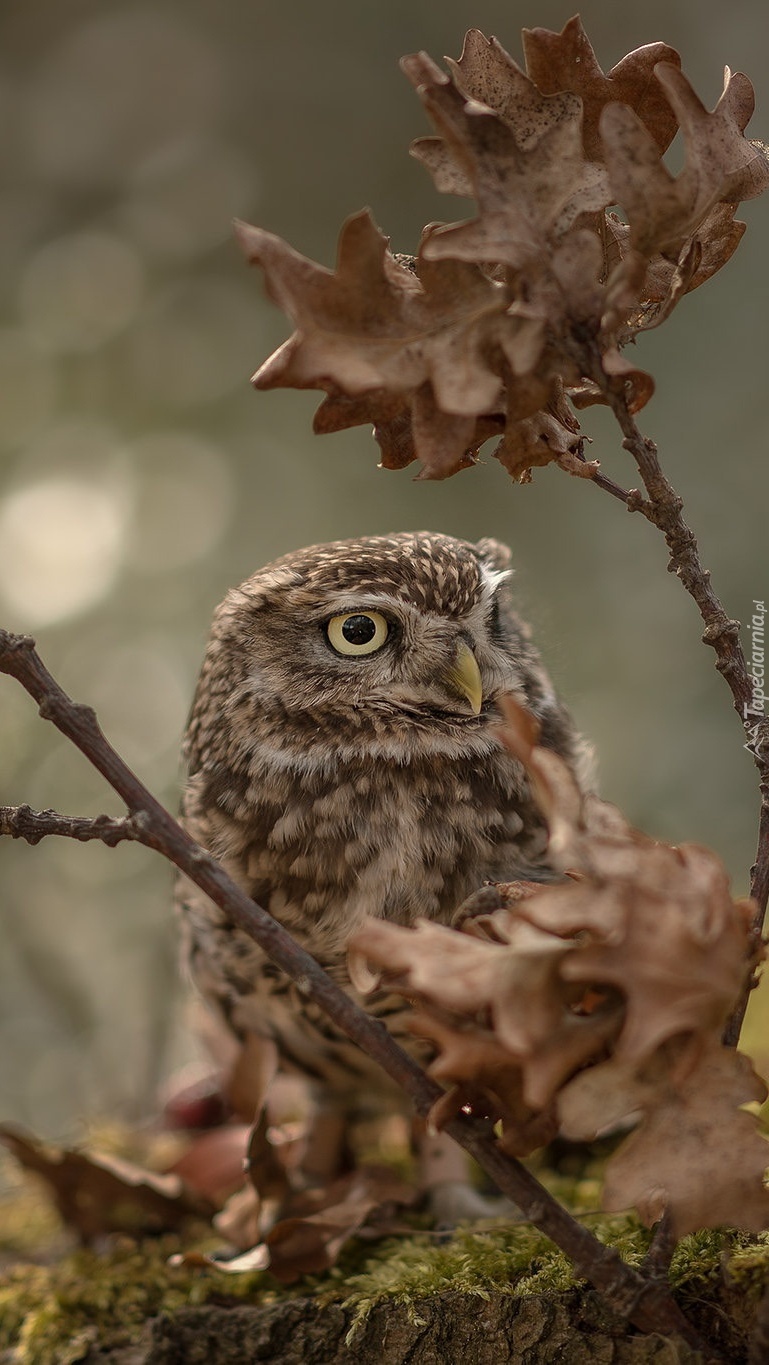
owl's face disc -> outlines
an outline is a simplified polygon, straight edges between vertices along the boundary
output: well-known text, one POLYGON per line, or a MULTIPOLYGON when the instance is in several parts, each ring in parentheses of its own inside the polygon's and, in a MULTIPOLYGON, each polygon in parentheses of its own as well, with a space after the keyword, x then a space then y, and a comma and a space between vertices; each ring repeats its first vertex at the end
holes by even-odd
POLYGON ((476 728, 487 716, 501 690, 520 691, 521 677, 518 661, 524 644, 522 631, 503 597, 509 553, 494 542, 484 541, 477 546, 433 533, 406 533, 309 547, 268 565, 228 596, 219 613, 219 631, 239 642, 238 660, 242 683, 265 701, 271 695, 289 711, 358 711, 385 716, 461 723, 476 728))

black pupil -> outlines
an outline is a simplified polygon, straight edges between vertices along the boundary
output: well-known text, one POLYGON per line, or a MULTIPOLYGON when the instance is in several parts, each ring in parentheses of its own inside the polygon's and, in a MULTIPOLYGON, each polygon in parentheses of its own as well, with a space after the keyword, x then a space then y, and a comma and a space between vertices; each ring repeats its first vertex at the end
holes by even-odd
POLYGON ((345 640, 352 645, 364 645, 370 642, 376 634, 376 623, 369 615, 357 614, 347 618, 342 625, 342 634, 345 640))

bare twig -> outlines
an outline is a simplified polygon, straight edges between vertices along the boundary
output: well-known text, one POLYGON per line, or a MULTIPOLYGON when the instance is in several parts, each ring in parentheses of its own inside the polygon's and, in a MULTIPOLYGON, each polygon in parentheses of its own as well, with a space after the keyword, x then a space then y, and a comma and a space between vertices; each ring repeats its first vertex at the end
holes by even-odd
POLYGON ((55 835, 82 841, 98 840, 111 847, 125 841, 136 841, 140 839, 140 833, 130 818, 115 818, 104 815, 90 818, 65 816, 50 809, 35 811, 25 803, 17 807, 0 806, 0 836, 4 835, 25 840, 28 844, 35 845, 44 837, 55 835))
MULTIPOLYGON (((748 748, 758 769, 761 800, 756 860, 751 870, 750 893, 757 905, 753 928, 756 940, 762 936, 769 892, 769 719, 759 719, 752 709, 753 691, 745 655, 739 637, 740 623, 728 616, 710 581, 710 573, 702 564, 696 539, 683 517, 683 502, 663 472, 654 442, 643 436, 630 412, 624 389, 606 375, 596 357, 592 374, 606 397, 623 434, 623 446, 634 457, 649 499, 631 492, 625 500, 630 511, 639 511, 663 533, 670 553, 668 569, 677 576, 696 603, 705 626, 702 640, 715 650, 717 669, 724 678, 732 694, 733 704, 745 732, 751 736, 748 748)), ((751 968, 747 973, 743 992, 725 1028, 723 1038, 727 1045, 736 1047, 754 980, 751 968)))
MULTIPOLYGON (((599 471, 591 475, 590 481, 617 499, 621 501, 632 510, 642 510, 645 505, 645 501, 636 489, 627 490, 599 471)), ((575 456, 583 463, 588 464, 587 458, 582 451, 574 451, 575 456)))
POLYGON ((658 1279, 666 1279, 668 1274, 672 1258, 676 1245, 676 1239, 672 1231, 669 1211, 665 1212, 655 1228, 651 1243, 643 1264, 644 1269, 648 1275, 658 1279))
MULTIPOLYGON (((16 678, 38 704, 40 713, 74 743, 126 803, 137 839, 172 862, 207 894, 238 927, 255 939, 266 953, 328 1015, 340 1029, 378 1063, 409 1096, 419 1114, 426 1117, 443 1092, 393 1040, 382 1023, 369 1017, 288 934, 286 930, 233 882, 221 866, 188 835, 127 766, 102 733, 93 710, 70 699, 41 661, 32 639, 0 630, 0 671, 16 678)), ((642 1331, 678 1335, 697 1350, 703 1345, 663 1282, 649 1278, 624 1263, 616 1251, 600 1242, 559 1204, 520 1163, 502 1153, 487 1123, 461 1114, 446 1124, 446 1132, 473 1156, 506 1196, 572 1259, 578 1272, 590 1281, 616 1311, 642 1331)))

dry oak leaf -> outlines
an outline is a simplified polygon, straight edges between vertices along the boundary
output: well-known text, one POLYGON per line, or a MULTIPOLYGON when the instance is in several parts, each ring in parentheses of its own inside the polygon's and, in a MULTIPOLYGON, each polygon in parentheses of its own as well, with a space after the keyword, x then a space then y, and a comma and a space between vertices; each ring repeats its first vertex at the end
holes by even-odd
POLYGON ((676 50, 661 42, 646 45, 628 54, 605 75, 578 16, 568 21, 560 33, 541 28, 523 29, 522 40, 528 74, 540 91, 550 95, 562 91, 572 92, 580 97, 583 105, 583 131, 586 156, 596 160, 603 159, 598 127, 602 111, 608 103, 619 102, 633 109, 648 130, 660 152, 664 151, 672 141, 678 125, 677 117, 654 74, 656 65, 662 61, 680 69, 681 59, 676 50))
POLYGON ((757 1232, 769 1226, 769 1193, 763 1182, 769 1159, 769 1144, 759 1131, 752 1115, 738 1106, 765 1098, 766 1089, 747 1058, 713 1041, 682 1085, 666 1087, 647 1111, 645 1118, 609 1161, 604 1176, 603 1207, 611 1213, 633 1205, 649 1227, 668 1209, 675 1240, 699 1228, 729 1225, 757 1232))
MULTIPOLYGON (((353 398, 379 390, 409 395, 429 379, 443 412, 474 415, 497 402, 502 380, 488 368, 485 352, 488 342, 485 327, 505 314, 511 301, 507 288, 476 269, 454 262, 444 267, 427 266, 418 276, 397 262, 367 209, 347 219, 340 232, 337 266, 333 272, 301 256, 278 237, 243 223, 237 226, 238 237, 250 261, 263 267, 267 292, 295 323, 296 333, 254 374, 255 387, 327 388, 353 398)), ((501 343, 515 349, 516 323, 511 319, 501 343)))
POLYGON ((517 482, 529 482, 531 469, 555 462, 584 477, 590 477, 599 468, 595 462, 587 463, 579 460, 582 440, 556 416, 546 411, 539 411, 529 418, 507 421, 504 435, 492 454, 517 482))
POLYGON ((520 482, 530 482, 532 468, 555 462, 562 468, 580 477, 593 477, 600 467, 597 462, 584 460, 582 453, 583 444, 578 420, 566 400, 562 381, 556 378, 553 382, 551 394, 544 407, 524 418, 517 418, 516 389, 514 384, 509 385, 509 404, 503 437, 492 453, 514 479, 520 482))
POLYGON ((516 270, 544 259, 548 245, 562 236, 582 213, 602 209, 611 200, 605 168, 584 159, 579 109, 551 125, 532 147, 521 148, 510 125, 483 104, 466 99, 450 79, 424 52, 403 59, 402 64, 451 154, 466 173, 480 212, 474 221, 435 228, 422 250, 426 258, 434 260, 450 258, 473 262, 501 262, 516 270))
POLYGON ((246 1246, 244 1238, 258 1226, 239 1209, 226 1226, 221 1215, 216 1226, 231 1238, 236 1238, 241 1249, 236 1257, 207 1256, 195 1253, 177 1258, 177 1263, 208 1266, 232 1274, 268 1269, 281 1283, 290 1284, 309 1274, 320 1274, 334 1266, 345 1243, 365 1226, 371 1236, 387 1236, 392 1229, 394 1210, 412 1205, 418 1197, 417 1192, 388 1167, 371 1165, 359 1168, 322 1189, 297 1192, 287 1202, 283 1216, 257 1245, 246 1246))
POLYGON ((525 1156, 550 1142, 557 1135, 558 1123, 554 1104, 536 1110, 526 1103, 523 1094, 523 1076, 518 1062, 490 1031, 447 1024, 425 1013, 416 1013, 410 1022, 411 1032, 433 1044, 437 1054, 427 1069, 430 1075, 451 1087, 434 1105, 429 1114, 430 1124, 438 1130, 463 1109, 470 1109, 478 1117, 487 1117, 502 1124, 501 1146, 511 1156, 525 1156))
POLYGON ((608 105, 601 118, 601 132, 613 193, 628 216, 631 246, 649 258, 659 252, 674 257, 719 201, 731 204, 760 195, 769 185, 769 159, 765 149, 745 139, 744 130, 754 109, 753 87, 745 75, 726 72, 723 94, 712 112, 706 110, 684 75, 674 67, 662 62, 655 71, 680 119, 685 148, 685 165, 678 177, 673 176, 660 158, 659 151, 644 124, 632 110, 621 104, 608 105))
POLYGON ((640 1060, 650 1055, 665 1040, 685 1031, 718 1032, 734 1003, 748 967, 748 941, 754 903, 730 898, 727 876, 717 856, 696 845, 669 846, 632 843, 626 868, 618 868, 616 856, 593 855, 593 869, 605 868, 604 875, 616 900, 616 928, 609 941, 584 940, 562 966, 563 979, 577 983, 601 982, 623 992, 626 1003, 624 1025, 614 1048, 617 1056, 640 1060))
POLYGON ((11 1151, 21 1165, 41 1176, 50 1188, 62 1221, 77 1232, 84 1243, 108 1233, 119 1232, 134 1236, 158 1234, 179 1229, 195 1220, 210 1220, 217 1206, 192 1190, 176 1174, 158 1175, 114 1156, 93 1152, 89 1153, 50 1146, 10 1124, 1 1124, 0 1142, 11 1151))
MULTIPOLYGON (((735 219, 737 205, 732 203, 719 203, 710 212, 699 226, 693 240, 700 245, 700 256, 686 287, 686 292, 691 292, 704 283, 728 262, 739 244, 746 230, 746 223, 735 219)), ((673 287, 675 277, 680 268, 679 262, 673 262, 656 255, 648 264, 645 279, 638 296, 647 303, 660 303, 667 300, 673 287)), ((618 221, 611 228, 616 234, 620 227, 629 237, 629 225, 618 225, 618 221)), ((653 325, 647 320, 633 330, 642 330, 656 324, 656 313, 653 325)))
POLYGON ((509 696, 501 701, 505 724, 497 734, 526 770, 550 831, 549 855, 560 869, 574 868, 586 878, 575 885, 544 889, 523 902, 517 911, 539 929, 560 935, 582 935, 558 967, 563 980, 586 986, 596 982, 622 993, 626 1002, 624 1023, 615 1049, 618 1055, 639 1060, 652 1054, 664 1040, 682 1032, 718 1030, 737 996, 748 965, 753 902, 731 899, 726 871, 714 852, 696 845, 667 846, 632 829, 617 811, 594 798, 584 803, 566 766, 558 756, 536 744, 537 733, 529 715, 509 696))
MULTIPOLYGON (((396 261, 367 210, 348 219, 341 230, 336 271, 330 271, 298 254, 278 237, 242 223, 236 230, 247 256, 264 269, 267 291, 295 323, 296 333, 265 362, 252 379, 256 387, 325 388, 329 395, 316 414, 316 431, 334 430, 364 421, 374 421, 387 467, 403 467, 415 455, 423 460, 425 477, 444 477, 469 464, 488 431, 477 429, 477 418, 502 406, 502 370, 521 372, 535 366, 543 340, 543 323, 524 307, 512 304, 509 289, 474 265, 456 261, 433 262, 420 255, 414 271, 396 261)), ((423 252, 436 230, 428 228, 423 238, 423 252)))
MULTIPOLYGON (((581 105, 578 96, 565 92, 551 96, 542 94, 495 38, 488 39, 476 28, 467 32, 459 62, 446 58, 455 86, 466 98, 489 107, 510 127, 520 148, 526 150, 534 146, 546 131, 565 119, 580 115, 581 105)), ((432 175, 439 191, 472 197, 473 191, 471 180, 444 140, 438 137, 419 138, 412 144, 411 154, 425 165, 432 175)))
MULTIPOLYGON (((523 1100, 531 1111, 546 1109, 561 1083, 580 1066, 600 1055, 621 1025, 621 1008, 614 997, 592 1015, 581 1014, 574 1008, 583 992, 572 990, 559 973, 560 964, 575 947, 569 938, 535 924, 527 911, 541 898, 534 895, 499 920, 500 938, 491 942, 420 920, 412 930, 370 918, 353 937, 353 948, 375 962, 385 985, 437 1012, 440 1018, 493 1030, 496 1041, 508 1053, 512 1071, 519 1069, 523 1100)), ((468 1041, 457 1037, 452 1057, 456 1063, 468 1041)), ((578 888, 560 887, 541 892, 543 896, 573 892, 578 888)), ((443 1078, 461 1081, 465 1072, 443 1073, 443 1078)))

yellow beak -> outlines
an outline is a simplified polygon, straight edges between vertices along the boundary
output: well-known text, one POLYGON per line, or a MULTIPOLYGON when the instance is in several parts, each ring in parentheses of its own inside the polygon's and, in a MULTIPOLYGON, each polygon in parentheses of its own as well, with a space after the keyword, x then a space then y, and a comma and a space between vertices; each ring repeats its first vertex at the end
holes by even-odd
POLYGON ((468 701, 474 714, 480 714, 483 698, 482 679, 476 659, 472 650, 461 640, 457 647, 454 664, 446 673, 445 678, 452 690, 468 701))

